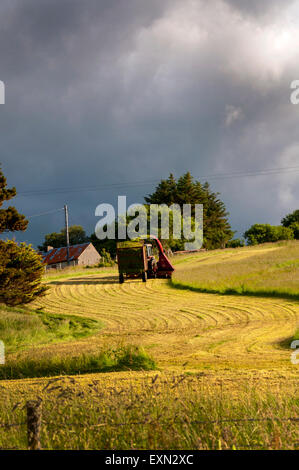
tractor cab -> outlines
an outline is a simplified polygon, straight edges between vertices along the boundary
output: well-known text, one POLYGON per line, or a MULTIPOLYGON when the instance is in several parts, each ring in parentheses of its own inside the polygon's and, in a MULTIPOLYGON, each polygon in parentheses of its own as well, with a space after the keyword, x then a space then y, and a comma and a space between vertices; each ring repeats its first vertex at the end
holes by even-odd
POLYGON ((154 256, 153 253, 153 249, 152 244, 145 244, 147 257, 148 259, 154 256))
POLYGON ((154 255, 153 251, 153 247, 151 243, 146 243, 145 246, 147 259, 148 267, 148 277, 151 278, 156 278, 158 269, 157 262, 154 255))

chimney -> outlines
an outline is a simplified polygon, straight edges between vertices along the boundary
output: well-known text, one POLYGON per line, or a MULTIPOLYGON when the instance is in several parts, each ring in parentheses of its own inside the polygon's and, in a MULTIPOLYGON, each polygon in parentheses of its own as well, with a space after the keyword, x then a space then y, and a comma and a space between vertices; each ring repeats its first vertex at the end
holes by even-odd
POLYGON ((46 252, 48 252, 54 249, 52 246, 47 246, 46 248, 46 252))

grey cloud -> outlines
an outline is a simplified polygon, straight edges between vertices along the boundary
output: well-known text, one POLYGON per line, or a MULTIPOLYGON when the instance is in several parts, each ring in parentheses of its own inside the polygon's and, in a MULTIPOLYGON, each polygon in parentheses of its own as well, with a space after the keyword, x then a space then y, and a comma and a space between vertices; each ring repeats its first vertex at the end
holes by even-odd
MULTIPOLYGON (((10 183, 16 185, 19 191, 28 189, 100 186, 107 183, 152 181, 166 176, 171 171, 178 175, 189 169, 196 176, 294 165, 296 157, 298 109, 289 103, 289 83, 295 78, 298 55, 295 45, 298 38, 291 25, 273 16, 283 2, 229 2, 230 10, 219 0, 206 2, 152 1, 122 1, 14 0, 0 5, 0 48, 1 78, 7 85, 7 105, 0 107, 1 161, 10 183), (239 16, 240 12, 252 15, 250 22, 239 16), (261 22, 261 15, 267 14, 267 23, 261 22), (292 36, 290 41, 286 34, 289 30, 292 36)), ((270 178, 261 177, 249 179, 213 180, 213 188, 220 191, 230 211, 233 227, 241 231, 266 215, 269 222, 278 223, 283 213, 294 208, 299 195, 294 176, 277 176, 270 178)), ((95 224, 94 209, 99 202, 115 202, 116 192, 127 192, 130 202, 138 201, 153 188, 150 184, 133 186, 128 189, 62 194, 56 191, 46 196, 16 198, 18 207, 29 215, 70 204, 72 223, 82 223, 90 232, 95 224)), ((18 237, 38 243, 46 232, 59 229, 63 221, 59 214, 49 217, 32 219, 29 231, 18 237)))
POLYGON ((225 0, 226 3, 231 6, 238 11, 254 16, 259 17, 269 14, 279 14, 279 12, 285 11, 289 6, 295 3, 295 0, 225 0))

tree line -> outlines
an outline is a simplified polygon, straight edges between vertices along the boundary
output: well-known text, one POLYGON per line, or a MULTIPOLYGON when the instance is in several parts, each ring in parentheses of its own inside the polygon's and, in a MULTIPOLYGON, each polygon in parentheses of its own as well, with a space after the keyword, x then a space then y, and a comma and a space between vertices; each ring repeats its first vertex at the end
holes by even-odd
MULTIPOLYGON (((235 233, 232 229, 228 219, 229 215, 219 193, 212 191, 208 182, 202 183, 193 178, 191 174, 187 172, 177 180, 171 173, 167 179, 162 179, 152 194, 145 196, 145 205, 149 210, 150 204, 167 205, 177 204, 182 208, 184 204, 203 204, 203 247, 210 250, 228 247, 235 247, 244 245, 246 241, 233 238, 235 233)), ((45 294, 47 287, 42 284, 42 278, 44 270, 41 256, 31 246, 24 243, 19 244, 11 240, 0 240, 0 302, 11 306, 28 303, 37 297, 45 294)), ((272 226, 268 224, 255 224, 245 232, 244 237, 249 245, 268 242, 274 242, 280 240, 299 239, 299 209, 283 218, 280 226, 272 226)), ((27 219, 12 206, 2 208, 3 204, 16 196, 16 187, 8 188, 6 179, 0 168, 0 234, 7 232, 26 231, 28 224, 27 219)), ((69 235, 71 245, 92 242, 103 258, 109 262, 116 253, 116 240, 99 240, 94 233, 88 236, 81 225, 70 226, 69 235)), ((65 228, 59 232, 55 232, 45 235, 44 241, 38 248, 45 252, 48 246, 58 248, 66 245, 66 237, 65 228)), ((170 236, 169 240, 162 240, 165 246, 174 251, 182 249, 185 239, 177 240, 170 236)), ((114 221, 115 226, 117 234, 117 221, 114 221)))
MULTIPOLYGON (((182 208, 184 204, 198 204, 203 204, 203 248, 210 250, 222 248, 233 248, 245 246, 245 244, 252 245, 283 240, 299 239, 299 209, 283 218, 280 226, 273 226, 269 224, 254 224, 245 232, 243 239, 234 238, 235 233, 231 228, 228 218, 229 214, 226 209, 224 202, 220 199, 220 194, 212 191, 208 182, 202 183, 194 179, 191 174, 188 172, 181 177, 177 179, 171 173, 167 179, 162 179, 153 193, 144 197, 145 205, 148 209, 148 215, 150 204, 165 205, 169 207, 174 204, 178 204, 182 208)), ((81 225, 72 225, 69 231, 70 243, 73 245, 87 242, 91 242, 104 258, 108 256, 115 257, 117 240, 99 240, 94 233, 88 236, 81 225)), ((47 246, 59 247, 65 246, 66 234, 64 228, 59 233, 55 232, 46 235, 43 244, 38 247, 42 251, 46 251, 47 246)), ((185 238, 174 239, 172 235, 172 215, 170 211, 170 237, 166 240, 161 239, 164 247, 173 251, 184 250, 185 238)), ((115 231, 117 235, 117 221, 114 220, 115 231)), ((131 220, 127 217, 127 223, 131 220)))
MULTIPOLYGON (((177 180, 170 174, 168 178, 160 182, 153 193, 145 197, 145 206, 148 210, 148 217, 150 204, 165 205, 169 207, 173 204, 178 204, 182 209, 184 204, 191 204, 193 209, 195 204, 203 204, 203 247, 207 249, 225 248, 232 238, 234 234, 228 220, 228 213, 223 202, 220 198, 218 193, 213 192, 207 182, 203 184, 195 180, 189 171, 177 180)), ((71 226, 69 233, 71 244, 83 243, 91 241, 100 253, 104 250, 114 256, 116 252, 116 244, 117 240, 98 240, 94 232, 88 237, 82 226, 71 226)), ((38 248, 44 251, 48 246, 59 247, 65 245, 65 228, 58 233, 56 232, 46 235, 43 244, 38 248)), ((172 232, 172 219, 170 210, 170 237, 166 240, 162 240, 164 246, 174 251, 183 249, 186 240, 182 239, 174 239, 171 234, 172 232)), ((117 235, 117 221, 114 221, 115 227, 115 232, 117 235)), ((131 219, 128 217, 127 222, 131 219)))

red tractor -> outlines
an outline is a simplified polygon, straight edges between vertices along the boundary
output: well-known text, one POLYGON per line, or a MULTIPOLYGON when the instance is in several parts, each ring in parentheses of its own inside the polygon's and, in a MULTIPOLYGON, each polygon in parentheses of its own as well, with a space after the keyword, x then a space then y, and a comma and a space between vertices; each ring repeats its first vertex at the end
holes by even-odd
POLYGON ((148 278, 171 278, 174 268, 167 257, 164 251, 161 243, 157 237, 150 236, 149 240, 124 241, 117 244, 117 257, 119 272, 119 282, 123 284, 125 277, 137 277, 141 275, 143 282, 146 282, 148 278), (154 250, 158 252, 158 260, 156 260, 153 252, 154 250))

